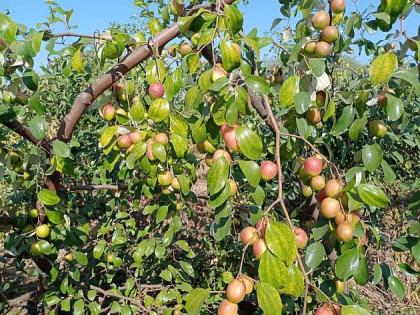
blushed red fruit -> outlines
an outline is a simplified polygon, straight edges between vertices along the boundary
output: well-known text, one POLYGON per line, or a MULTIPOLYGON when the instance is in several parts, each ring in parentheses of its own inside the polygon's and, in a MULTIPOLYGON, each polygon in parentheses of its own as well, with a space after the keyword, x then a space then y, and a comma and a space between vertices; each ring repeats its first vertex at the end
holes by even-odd
POLYGON ((336 26, 326 26, 322 31, 321 35, 321 39, 326 42, 331 43, 337 40, 339 36, 339 32, 336 26))
POLYGON ((314 15, 311 20, 312 22, 313 27, 318 30, 321 30, 328 26, 330 23, 330 17, 327 11, 321 10, 314 15))
POLYGON ((256 228, 259 232, 262 238, 263 237, 264 239, 266 230, 267 226, 267 222, 268 223, 267 219, 263 218, 262 218, 256 222, 256 228))
POLYGON ((314 156, 313 156, 306 159, 305 158, 304 167, 306 173, 311 176, 315 176, 320 174, 322 170, 322 161, 318 158, 314 156))
POLYGON ((339 195, 340 191, 341 193, 342 186, 338 180, 332 179, 330 180, 328 180, 325 186, 325 193, 328 197, 332 197, 333 198, 339 195))
POLYGON ((229 126, 227 123, 224 123, 220 128, 220 132, 222 136, 223 136, 226 131, 228 130, 229 126))
POLYGON ((228 300, 224 300, 219 304, 218 311, 217 315, 238 315, 238 305, 234 303, 229 302, 228 300))
POLYGON ((278 169, 277 164, 271 161, 263 161, 261 164, 261 177, 264 181, 268 181, 276 177, 278 172, 278 169))
POLYGON ((357 212, 352 212, 348 214, 347 221, 354 227, 359 223, 361 219, 361 215, 357 212))
POLYGON ((298 248, 302 248, 301 249, 305 247, 308 241, 308 237, 306 233, 303 229, 296 227, 293 232, 294 232, 296 244, 298 248))
POLYGON ((318 192, 325 188, 325 177, 322 175, 318 175, 313 177, 312 176, 311 183, 312 184, 310 184, 313 190, 318 192))
POLYGON ((322 201, 321 206, 321 211, 320 211, 322 216, 329 219, 332 218, 333 218, 339 213, 340 209, 340 205, 339 201, 330 197, 327 197, 322 201))
POLYGON ((246 294, 250 294, 253 290, 254 286, 253 283, 253 279, 248 276, 244 275, 241 275, 239 278, 239 280, 243 282, 245 284, 246 290, 246 294))
POLYGON ((215 162, 220 158, 223 156, 227 161, 230 164, 232 161, 231 155, 227 151, 220 149, 218 149, 213 155, 213 162, 215 162))
POLYGON ((317 158, 321 160, 322 164, 322 168, 324 169, 328 166, 327 162, 323 157, 321 154, 317 153, 314 156, 317 158))
POLYGON ((132 143, 133 144, 135 144, 141 141, 143 138, 140 132, 136 131, 131 133, 130 132, 129 136, 132 143))
POLYGON ((162 98, 165 92, 163 84, 162 84, 159 82, 154 82, 156 83, 152 83, 149 87, 148 92, 152 99, 162 98))
POLYGON ((235 196, 237 194, 238 188, 237 184, 234 180, 230 179, 229 180, 230 192, 230 196, 235 196))
POLYGON ((154 161, 155 159, 154 155, 153 154, 152 146, 153 144, 153 140, 151 139, 150 138, 147 142, 147 147, 146 154, 147 158, 151 161, 154 161))
POLYGON ((103 116, 105 120, 110 121, 114 119, 116 112, 116 110, 113 105, 109 104, 107 104, 103 106, 102 111, 103 116))
POLYGON ((267 249, 267 246, 264 240, 262 239, 258 239, 253 245, 253 253, 256 259, 260 259, 267 249))
POLYGON ((338 226, 336 230, 336 234, 338 239, 344 242, 347 242, 352 240, 354 235, 354 229, 351 223, 347 221, 345 221, 338 225, 338 226))
POLYGON ((302 185, 301 190, 304 197, 308 197, 312 196, 313 192, 313 191, 311 187, 306 185, 302 185))
POLYGON ((304 49, 304 52, 309 55, 313 54, 315 50, 316 44, 316 42, 314 41, 310 41, 306 43, 303 49, 304 49))
POLYGON ((322 90, 318 90, 320 91, 316 91, 316 103, 317 107, 322 107, 326 104, 325 103, 327 96, 326 91, 322 90))
POLYGON ((245 245, 249 244, 252 245, 255 243, 258 238, 258 233, 256 228, 251 226, 248 226, 243 229, 240 234, 241 242, 245 245))
POLYGON ((310 123, 314 125, 318 124, 321 120, 321 113, 319 109, 314 107, 313 107, 309 109, 306 114, 306 120, 310 123))
POLYGON ((241 281, 236 279, 232 279, 229 283, 226 289, 226 296, 229 301, 233 303, 238 303, 242 301, 244 299, 246 291, 246 287, 244 283, 244 282, 241 281))
POLYGON ((336 315, 332 309, 328 304, 324 304, 314 312, 314 315, 336 315))
POLYGON ((378 106, 383 107, 381 108, 386 108, 387 104, 387 96, 385 91, 381 91, 380 93, 379 91, 377 102, 378 106))
POLYGON ((331 9, 333 13, 338 14, 342 13, 345 9, 346 5, 346 1, 344 0, 332 0, 330 6, 331 9))
POLYGON ((155 140, 156 142, 161 144, 164 145, 168 144, 169 140, 167 135, 164 133, 159 133, 155 135, 155 140))
POLYGON ((236 140, 236 130, 237 126, 233 126, 231 127, 227 125, 226 125, 223 130, 223 133, 221 129, 221 131, 224 141, 226 145, 230 150, 239 152, 240 150, 239 146, 236 140))
POLYGON ((322 58, 326 57, 330 55, 332 51, 332 45, 327 42, 323 41, 321 41, 317 43, 315 49, 315 53, 317 57, 322 58))
POLYGON ((127 149, 132 145, 132 141, 131 140, 130 135, 122 135, 118 137, 118 146, 122 149, 127 149))

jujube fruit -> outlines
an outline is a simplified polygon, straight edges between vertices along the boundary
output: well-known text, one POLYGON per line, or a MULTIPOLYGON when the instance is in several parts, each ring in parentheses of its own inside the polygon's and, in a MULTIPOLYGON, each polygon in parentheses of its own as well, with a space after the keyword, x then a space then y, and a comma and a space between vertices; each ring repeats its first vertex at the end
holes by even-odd
POLYGON ((220 158, 223 156, 227 161, 229 165, 232 161, 232 159, 229 153, 229 152, 226 151, 221 149, 218 149, 218 151, 217 149, 213 155, 213 162, 215 162, 220 158))
POLYGON ((344 242, 347 242, 353 239, 354 233, 354 229, 351 223, 347 221, 345 221, 343 222, 337 226, 336 233, 338 239, 344 242))
POLYGON ((326 92, 323 90, 318 90, 320 91, 316 91, 316 103, 317 107, 322 107, 326 104, 325 103, 327 96, 326 92))
POLYGON ((305 247, 308 241, 308 237, 306 233, 303 229, 297 227, 293 230, 295 237, 295 239, 297 247, 301 249, 305 247))
POLYGON ((345 283, 341 281, 337 280, 336 281, 335 283, 336 287, 336 293, 340 293, 339 294, 344 292, 345 288, 345 283))
POLYGON ((225 300, 221 302, 218 307, 218 315, 238 315, 238 305, 227 300, 225 300))
POLYGON ((170 171, 164 171, 158 175, 158 181, 159 185, 164 186, 168 186, 170 185, 173 178, 173 177, 170 171))
POLYGON ((31 244, 31 250, 32 254, 36 255, 40 255, 41 254, 41 250, 40 243, 41 242, 37 241, 31 244))
POLYGON ((309 109, 306 114, 306 120, 310 123, 314 125, 318 124, 321 120, 321 113, 319 109, 314 107, 313 107, 309 109))
POLYGON ((233 196, 237 194, 238 189, 237 184, 234 180, 230 179, 229 179, 228 183, 230 187, 230 196, 233 196))
POLYGON ((131 139, 129 135, 122 135, 118 137, 118 144, 119 148, 124 149, 128 149, 132 144, 132 143, 131 139))
POLYGON ((231 280, 226 289, 226 296, 229 301, 233 303, 237 303, 241 302, 244 298, 246 293, 246 288, 244 282, 236 279, 232 279, 234 280, 231 280))
POLYGON ((325 188, 325 192, 326 196, 334 198, 335 197, 341 192, 342 187, 339 181, 335 180, 336 179, 331 179, 326 182, 325 188))
POLYGON ((311 180, 311 182, 310 184, 313 190, 318 192, 325 188, 325 177, 321 175, 316 175, 318 176, 314 176, 311 180))
POLYGON ((193 49, 191 45, 192 44, 186 43, 182 43, 179 47, 179 52, 181 55, 183 57, 191 53, 193 49))
POLYGON ((328 218, 328 219, 333 218, 339 213, 340 209, 340 205, 339 201, 330 197, 327 197, 322 201, 321 206, 321 211, 320 211, 323 217, 328 218))
POLYGON ((336 315, 333 310, 332 310, 328 304, 324 304, 314 312, 314 315, 336 315))
POLYGON ((315 52, 316 42, 314 41, 310 41, 305 44, 303 49, 306 54, 310 55, 314 53, 315 52))
POLYGON ((248 245, 246 244, 252 245, 255 243, 258 238, 258 233, 256 228, 251 226, 248 226, 243 229, 240 234, 241 241, 243 244, 244 245, 248 245))
POLYGON ((48 237, 50 233, 50 229, 48 225, 46 224, 41 224, 43 225, 39 225, 36 229, 36 233, 37 237, 42 238, 46 238, 48 237))
POLYGON ((103 106, 102 111, 103 116, 105 120, 110 121, 114 119, 116 113, 116 109, 111 104, 107 104, 103 106))
POLYGON ((338 14, 342 13, 345 9, 346 5, 346 1, 344 0, 332 0, 330 6, 331 9, 333 13, 338 14))
POLYGON ((256 259, 260 259, 267 249, 267 246, 264 240, 262 239, 257 239, 255 243, 253 245, 253 253, 256 258, 256 259))
POLYGON ((169 140, 168 136, 164 133, 158 133, 157 135, 156 133, 154 140, 155 138, 155 142, 159 143, 163 145, 164 145, 168 144, 169 140))
POLYGON ((171 184, 170 184, 173 189, 178 190, 182 187, 180 187, 180 183, 178 179, 179 178, 173 177, 172 181, 171 179, 171 184))
POLYGON ((132 144, 135 144, 143 140, 143 138, 140 132, 136 131, 135 131, 131 133, 130 132, 129 137, 130 139, 132 144))
POLYGON ((337 40, 339 36, 339 32, 336 26, 326 26, 322 31, 321 35, 321 39, 326 42, 331 43, 337 40))
POLYGON ((261 162, 261 177, 264 181, 268 181, 276 177, 278 172, 278 169, 277 164, 271 161, 265 161, 261 162))
POLYGON ((246 294, 250 294, 253 290, 254 286, 253 283, 253 279, 248 276, 244 275, 241 275, 239 278, 239 280, 243 282, 245 286, 246 290, 246 294))
POLYGON ((302 185, 301 189, 302 193, 302 194, 304 197, 308 197, 312 196, 313 192, 312 188, 311 187, 306 185, 302 185))
POLYGON ((225 143, 228 148, 233 151, 239 151, 240 149, 238 144, 236 140, 236 130, 237 126, 233 126, 231 127, 227 125, 223 130, 223 131, 222 135, 225 143))
POLYGON ((307 158, 304 163, 304 168, 306 173, 311 176, 315 176, 320 174, 322 170, 322 161, 316 157, 314 156, 307 158))
POLYGON ((36 209, 31 209, 29 213, 29 217, 33 219, 37 218, 38 216, 38 210, 36 209))
POLYGON ((227 73, 226 71, 221 65, 217 64, 213 67, 212 74, 212 80, 215 81, 216 81, 221 78, 226 78, 228 74, 227 73))
POLYGON ((326 11, 322 10, 318 12, 317 12, 311 19, 313 27, 317 30, 321 30, 323 29, 330 24, 330 17, 328 13, 326 11))
POLYGON ((316 44, 315 51, 316 56, 322 58, 326 57, 330 55, 332 51, 332 45, 327 42, 323 41, 321 41, 316 44))
POLYGON ((156 83, 152 83, 149 87, 148 92, 152 99, 162 98, 164 94, 164 85, 159 82, 154 82, 156 83))
POLYGON ((374 120, 370 122, 369 126, 369 130, 372 135, 377 137, 381 138, 385 136, 387 132, 387 127, 383 121, 381 120, 374 120))
POLYGON ((378 106, 383 107, 381 108, 386 108, 387 104, 387 96, 385 91, 381 91, 380 93, 379 91, 377 102, 378 106))

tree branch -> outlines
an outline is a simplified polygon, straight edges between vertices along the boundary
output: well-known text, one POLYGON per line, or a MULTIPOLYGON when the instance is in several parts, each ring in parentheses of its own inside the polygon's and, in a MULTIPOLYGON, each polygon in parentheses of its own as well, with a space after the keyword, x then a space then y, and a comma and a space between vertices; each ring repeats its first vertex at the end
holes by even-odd
POLYGON ((125 190, 127 189, 127 185, 117 185, 109 184, 107 185, 69 185, 62 187, 66 190, 73 191, 81 191, 85 190, 89 191, 100 190, 125 190))
POLYGON ((127 301, 134 305, 138 306, 139 307, 144 311, 147 313, 148 313, 148 309, 141 303, 137 300, 133 298, 120 295, 120 294, 115 293, 110 290, 107 291, 95 286, 91 285, 90 284, 90 288, 96 291, 101 294, 105 297, 113 297, 118 299, 127 301))
POLYGON ((112 41, 112 36, 108 34, 92 35, 83 34, 68 32, 63 32, 65 33, 50 34, 46 35, 50 38, 70 37, 86 38, 91 39, 108 41, 112 41))
POLYGON ((30 301, 37 295, 37 291, 33 291, 26 293, 16 298, 8 300, 6 302, 9 307, 17 307, 21 306, 26 302, 30 301))

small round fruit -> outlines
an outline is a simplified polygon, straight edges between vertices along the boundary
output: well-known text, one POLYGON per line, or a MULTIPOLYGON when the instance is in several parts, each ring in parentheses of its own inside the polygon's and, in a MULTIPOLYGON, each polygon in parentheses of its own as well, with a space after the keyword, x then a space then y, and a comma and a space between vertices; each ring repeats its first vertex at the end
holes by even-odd
POLYGON ((69 263, 70 262, 72 262, 74 258, 74 255, 71 253, 69 253, 64 256, 64 260, 69 263))
POLYGON ((310 185, 314 191, 318 192, 325 188, 326 184, 325 183, 325 177, 322 175, 319 175, 312 177, 310 185))
POLYGON ((217 150, 216 149, 212 143, 208 140, 206 140, 203 142, 203 146, 205 153, 213 153, 217 150))
POLYGON ((103 106, 102 111, 103 116, 105 120, 110 121, 114 119, 116 112, 116 110, 113 105, 109 104, 107 104, 103 106))
POLYGON ((344 213, 340 211, 334 218, 334 220, 337 225, 337 226, 346 221, 347 219, 347 215, 344 213))
POLYGON ((179 52, 181 55, 183 57, 191 53, 193 49, 191 45, 192 44, 186 43, 182 43, 179 47, 179 52))
POLYGON ((339 36, 339 32, 337 27, 335 26, 326 26, 322 31, 321 36, 321 40, 326 42, 331 43, 337 40, 339 36))
POLYGON ((342 189, 342 186, 338 180, 332 179, 330 181, 329 179, 325 185, 325 192, 326 196, 334 198, 335 197, 339 195, 342 189))
POLYGON ((321 160, 322 164, 322 168, 325 169, 328 165, 327 161, 326 160, 321 154, 317 153, 314 156, 317 158, 321 160))
POLYGON ((302 249, 302 248, 306 247, 308 241, 308 237, 306 233, 303 229, 297 227, 296 229, 295 227, 293 232, 294 232, 296 244, 298 248, 302 249))
POLYGON ((212 76, 212 80, 215 81, 216 81, 221 78, 226 78, 228 74, 227 73, 225 69, 221 66, 221 65, 217 64, 213 67, 212 76))
POLYGON ((332 0, 330 6, 331 9, 333 13, 338 14, 343 13, 346 7, 346 1, 344 0, 332 0))
POLYGON ((336 289, 336 293, 340 294, 344 292, 345 288, 345 283, 341 281, 337 280, 335 281, 336 289))
POLYGON ((312 26, 317 30, 321 30, 328 26, 330 23, 330 17, 327 11, 321 10, 314 15, 311 20, 312 22, 312 26))
POLYGON ((322 161, 318 158, 314 156, 313 156, 306 159, 305 158, 304 167, 306 173, 311 176, 315 176, 320 174, 322 170, 322 161))
POLYGON ((308 198, 308 197, 312 196, 313 192, 312 188, 311 187, 306 185, 302 185, 301 189, 302 193, 303 196, 308 198))
POLYGON ((218 315, 238 315, 238 305, 227 300, 225 300, 221 302, 218 307, 218 315))
POLYGON ((162 84, 159 82, 155 82, 150 85, 148 91, 149 94, 152 99, 162 98, 165 92, 163 84, 162 84))
POLYGON ((173 190, 174 189, 170 186, 165 186, 167 187, 162 187, 161 192, 163 193, 161 194, 168 195, 172 194, 173 190))
POLYGON ((38 210, 36 209, 31 209, 29 213, 29 217, 33 219, 38 218, 38 210))
POLYGON ((258 233, 256 228, 251 226, 248 226, 243 229, 240 234, 241 241, 243 244, 244 245, 248 245, 246 244, 252 245, 255 243, 258 238, 258 233))
POLYGON ((374 120, 370 122, 369 126, 369 130, 372 135, 377 137, 381 138, 385 136, 387 132, 387 127, 383 121, 381 120, 374 120))
POLYGON ((318 90, 320 91, 316 91, 316 104, 318 108, 324 107, 326 101, 327 95, 326 91, 322 90, 318 90))
POLYGON ((114 255, 112 253, 108 253, 106 256, 106 262, 108 263, 112 263, 114 260, 114 255))
POLYGON ((354 227, 359 223, 361 219, 361 215, 357 212, 352 212, 348 214, 347 221, 354 227))
POLYGON ((321 211, 322 216, 328 219, 333 218, 339 213, 340 209, 340 205, 339 201, 330 197, 327 197, 322 201, 321 206, 321 211))
POLYGON ((41 224, 43 225, 39 225, 36 229, 36 233, 37 237, 42 238, 46 238, 48 237, 50 233, 50 229, 48 225, 46 224, 41 224))
POLYGON ((220 158, 223 156, 227 161, 229 165, 232 161, 231 155, 227 151, 220 149, 218 149, 218 151, 217 149, 213 155, 213 162, 215 162, 220 158))
POLYGON ((153 148, 152 150, 153 140, 151 139, 150 138, 147 142, 147 147, 146 154, 147 158, 151 161, 154 161, 156 159, 154 155, 153 154, 153 148))
POLYGON ((173 189, 178 190, 180 189, 180 184, 178 178, 174 177, 173 178, 171 181, 171 184, 170 184, 173 189))
POLYGON ((262 239, 257 239, 253 245, 253 253, 256 259, 260 259, 267 249, 267 246, 264 240, 262 239))
POLYGON ((238 303, 242 301, 244 299, 246 291, 246 287, 244 283, 244 282, 241 281, 236 279, 232 279, 234 280, 231 280, 226 289, 226 296, 229 301, 233 303, 238 303))
POLYGON ((322 189, 316 196, 318 202, 321 203, 322 203, 323 200, 327 197, 325 193, 325 189, 322 189))
POLYGON ((136 131, 131 133, 130 132, 129 137, 130 139, 132 144, 135 144, 143 140, 143 138, 140 132, 136 131))
POLYGON ((128 149, 132 144, 131 138, 130 135, 122 135, 118 137, 118 144, 119 148, 124 149, 128 149))
POLYGON ((268 181, 276 177, 278 172, 278 169, 277 164, 271 161, 263 161, 261 164, 261 177, 264 181, 268 181))
POLYGON ((37 241, 31 244, 31 251, 33 255, 40 255, 41 253, 41 249, 39 241, 37 241))
POLYGON ((238 188, 237 184, 234 180, 230 179, 229 180, 230 192, 230 196, 235 196, 237 194, 238 188))
POLYGON ((314 315, 336 315, 335 313, 332 309, 328 304, 324 304, 314 312, 314 315))
POLYGON ((332 51, 332 47, 330 43, 323 41, 321 41, 317 43, 315 49, 315 53, 317 57, 322 58, 326 57, 330 55, 332 51))
POLYGON ((231 127, 227 125, 223 130, 222 136, 226 145, 230 150, 239 152, 240 150, 239 146, 236 140, 236 130, 237 126, 235 126, 231 127))
POLYGON ((311 55, 312 54, 315 52, 316 42, 314 41, 310 41, 306 43, 303 49, 305 54, 311 55))
POLYGON ((321 113, 319 109, 314 107, 313 107, 309 109, 306 114, 306 120, 310 123, 314 125, 315 125, 321 122, 321 113))
POLYGON ((170 171, 164 171, 158 175, 158 181, 159 185, 163 186, 165 187, 170 185, 173 178, 173 177, 170 171))
POLYGON ((243 282, 245 284, 246 290, 246 294, 250 294, 253 290, 254 286, 253 283, 253 279, 248 276, 244 275, 241 275, 239 278, 239 280, 243 282))
POLYGON ((336 230, 336 234, 339 240, 344 241, 342 242, 347 242, 352 240, 354 235, 354 229, 351 223, 347 221, 345 221, 338 225, 338 226, 336 230))
POLYGON ((155 142, 159 143, 163 145, 167 145, 169 141, 169 139, 167 135, 168 134, 163 133, 159 133, 155 135, 155 142))
POLYGON ((381 108, 386 108, 387 104, 387 96, 385 91, 381 91, 380 93, 379 91, 377 102, 378 106, 383 107, 381 108))

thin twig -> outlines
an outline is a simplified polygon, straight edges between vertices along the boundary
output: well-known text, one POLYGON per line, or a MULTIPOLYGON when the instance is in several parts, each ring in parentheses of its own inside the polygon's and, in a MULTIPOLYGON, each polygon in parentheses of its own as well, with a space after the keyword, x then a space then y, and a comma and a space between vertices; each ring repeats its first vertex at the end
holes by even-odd
POLYGON ((147 308, 137 300, 136 299, 120 295, 120 294, 115 293, 110 290, 107 291, 95 286, 91 285, 90 284, 90 288, 96 291, 101 294, 105 297, 112 297, 123 300, 127 301, 141 308, 143 311, 148 312, 147 308))

